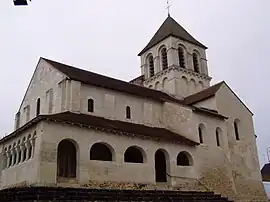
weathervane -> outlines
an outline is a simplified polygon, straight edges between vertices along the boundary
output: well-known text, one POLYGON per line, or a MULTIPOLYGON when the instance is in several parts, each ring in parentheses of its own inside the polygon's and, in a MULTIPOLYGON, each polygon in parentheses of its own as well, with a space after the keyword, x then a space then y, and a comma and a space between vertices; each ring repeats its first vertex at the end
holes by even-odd
POLYGON ((168 10, 168 16, 170 16, 170 7, 172 6, 169 1, 170 0, 167 0, 167 5, 166 9, 168 10))

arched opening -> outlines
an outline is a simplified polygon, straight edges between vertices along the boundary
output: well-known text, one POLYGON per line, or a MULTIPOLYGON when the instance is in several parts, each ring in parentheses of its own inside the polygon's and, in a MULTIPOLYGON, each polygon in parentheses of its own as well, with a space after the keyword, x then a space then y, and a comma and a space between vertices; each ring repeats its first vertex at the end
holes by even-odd
POLYGON ((180 166, 191 166, 192 164, 192 160, 191 155, 187 152, 180 152, 177 157, 177 165, 180 166))
POLYGON ((148 59, 149 73, 150 77, 154 76, 155 72, 154 71, 154 60, 152 55, 150 55, 148 59))
POLYGON ((199 140, 199 141, 201 144, 204 143, 204 139, 203 136, 204 134, 203 133, 205 128, 203 124, 200 124, 198 128, 199 140))
POLYGON ((57 176, 59 177, 72 178, 76 178, 77 160, 76 154, 77 155, 76 147, 73 142, 72 142, 69 140, 63 140, 59 143, 57 153, 57 176))
POLYGON ((92 99, 88 99, 88 112, 94 112, 94 100, 92 99))
POLYGON ((178 51, 179 65, 180 67, 185 68, 185 64, 184 51, 182 47, 178 47, 178 51))
POLYGON ((112 161, 113 159, 112 151, 111 150, 106 144, 102 143, 96 143, 91 147, 90 152, 90 160, 107 161, 112 161))
POLYGON ((199 65, 198 56, 196 53, 193 53, 193 63, 194 71, 198 73, 200 73, 199 69, 199 65))
POLYGON ((234 128, 236 140, 240 140, 239 131, 239 122, 240 122, 237 118, 234 122, 234 128))
POLYGON ((24 162, 26 160, 27 156, 27 150, 24 146, 23 153, 23 157, 22 162, 24 162))
POLYGON ((124 161, 130 163, 143 163, 144 161, 143 154, 140 149, 134 146, 129 147, 125 152, 124 155, 124 161))
POLYGON ((162 68, 164 70, 168 68, 168 63, 167 54, 167 50, 165 47, 161 49, 161 54, 162 68))
POLYGON ((127 119, 131 119, 131 109, 128 105, 126 108, 126 117, 127 119))
POLYGON ((32 156, 32 152, 34 151, 32 151, 33 149, 32 145, 30 145, 28 154, 28 158, 29 160, 32 156))
POLYGON ((165 153, 160 149, 156 151, 155 156, 155 176, 156 182, 167 182, 167 165, 165 153))
POLYGON ((38 98, 36 104, 36 115, 37 117, 40 113, 40 98, 38 98))

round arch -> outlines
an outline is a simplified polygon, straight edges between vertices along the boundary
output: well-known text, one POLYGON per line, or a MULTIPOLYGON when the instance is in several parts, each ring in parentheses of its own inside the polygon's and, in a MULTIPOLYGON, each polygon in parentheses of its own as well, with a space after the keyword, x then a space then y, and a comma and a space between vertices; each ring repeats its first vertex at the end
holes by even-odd
POLYGON ((73 140, 69 139, 65 139, 61 141, 60 141, 57 148, 57 176, 59 177, 72 178, 76 178, 77 168, 77 150, 78 146, 76 142, 73 140))
POLYGON ((166 182, 168 181, 167 176, 168 171, 170 168, 170 164, 169 155, 167 151, 163 149, 158 149, 155 153, 155 176, 156 182, 166 182))
POLYGON ((146 163, 146 154, 144 150, 140 147, 136 146, 131 146, 127 148, 124 154, 124 162, 131 163, 146 163))
POLYGON ((93 144, 90 149, 90 160, 105 161, 115 161, 115 151, 112 146, 107 143, 103 142, 98 142, 94 144, 93 144))
POLYGON ((191 155, 189 155, 191 154, 185 151, 181 151, 177 156, 177 166, 192 166, 193 164, 193 159, 191 155))

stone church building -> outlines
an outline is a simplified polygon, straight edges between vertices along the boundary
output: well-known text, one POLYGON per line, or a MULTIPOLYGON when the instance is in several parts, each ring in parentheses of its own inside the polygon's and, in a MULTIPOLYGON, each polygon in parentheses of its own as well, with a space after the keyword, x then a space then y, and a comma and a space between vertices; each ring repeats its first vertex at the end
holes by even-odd
POLYGON ((0 184, 1 189, 22 186, 61 186, 66 187, 156 189, 185 190, 210 190, 238 201, 266 201, 266 195, 263 187, 259 165, 254 128, 252 118, 253 114, 248 108, 224 81, 211 86, 206 55, 207 47, 194 38, 169 15, 147 45, 138 55, 141 59, 141 75, 130 82, 126 82, 84 70, 44 58, 40 58, 29 85, 15 118, 15 130, 0 140, 1 161, 0 184))

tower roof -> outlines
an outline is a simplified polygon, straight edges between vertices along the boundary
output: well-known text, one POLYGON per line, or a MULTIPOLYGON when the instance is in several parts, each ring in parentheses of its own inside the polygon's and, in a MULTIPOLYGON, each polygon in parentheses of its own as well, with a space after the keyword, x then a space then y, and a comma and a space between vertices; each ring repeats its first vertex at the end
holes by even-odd
POLYGON ((169 15, 158 30, 150 41, 147 45, 138 55, 139 56, 140 56, 148 50, 166 38, 170 36, 172 36, 189 42, 193 44, 201 47, 205 49, 207 49, 208 48, 194 38, 179 24, 169 15))

